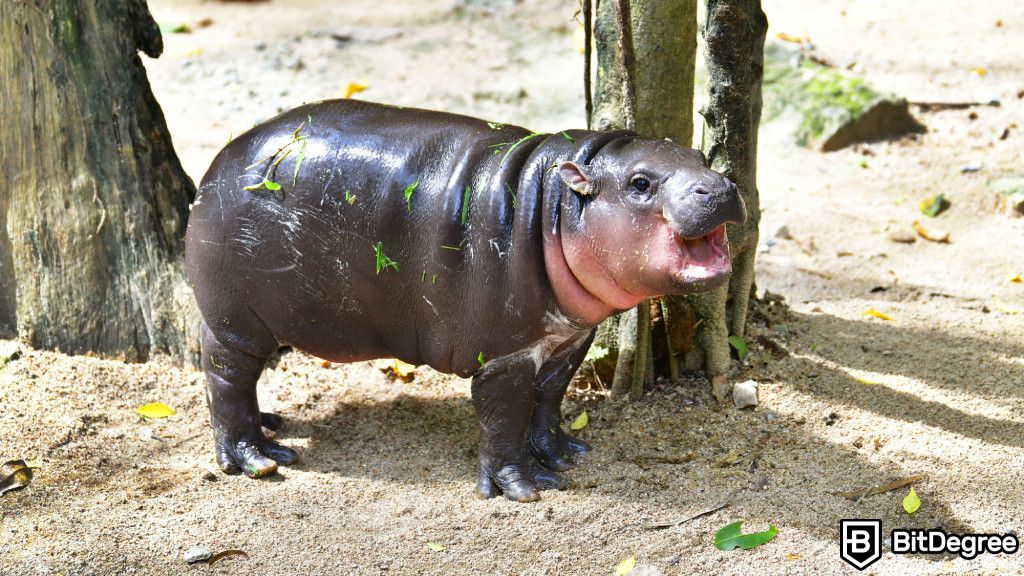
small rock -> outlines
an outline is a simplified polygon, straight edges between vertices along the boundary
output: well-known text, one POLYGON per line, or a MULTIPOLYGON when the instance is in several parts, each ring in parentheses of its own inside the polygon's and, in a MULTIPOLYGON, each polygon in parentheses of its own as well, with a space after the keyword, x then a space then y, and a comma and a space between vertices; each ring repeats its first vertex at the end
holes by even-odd
POLYGON ((747 381, 735 384, 733 387, 733 399, 735 407, 738 409, 750 408, 758 405, 759 401, 759 396, 758 383, 752 380, 747 381))
POLYGON ((907 230, 898 230, 888 234, 888 239, 893 242, 907 244, 911 244, 917 241, 917 236, 914 232, 907 230))
POLYGON ((979 171, 983 168, 983 164, 979 161, 972 161, 963 165, 960 169, 962 173, 974 173, 979 171))
POLYGON ((262 51, 266 50, 267 46, 267 42, 258 42, 252 47, 257 51, 262 51))
POLYGON ((786 224, 781 224, 777 226, 773 232, 773 235, 775 238, 788 240, 792 239, 791 232, 786 224))
POLYGON ((838 421, 839 417, 838 413, 834 411, 830 410, 826 410, 823 419, 825 425, 830 426, 834 425, 838 421))
POLYGON ((205 545, 199 545, 188 549, 183 555, 184 562, 191 564, 201 562, 208 560, 213 556, 211 552, 205 545))
POLYGON ((201 480, 210 482, 214 482, 218 480, 217 475, 213 472, 209 470, 205 470, 200 476, 201 480))
POLYGON ((287 58, 283 64, 287 68, 294 71, 300 71, 305 68, 305 62, 300 58, 297 57, 287 58))
POLYGON ((22 354, 21 346, 15 341, 0 341, 0 366, 12 361, 19 359, 22 354))
POLYGON ((999 201, 1003 206, 1008 215, 1024 215, 1024 174, 1014 174, 993 178, 988 181, 988 188, 993 192, 999 195, 999 201))
POLYGON ((725 401, 732 393, 733 385, 725 374, 712 378, 712 392, 716 399, 720 401, 725 401))

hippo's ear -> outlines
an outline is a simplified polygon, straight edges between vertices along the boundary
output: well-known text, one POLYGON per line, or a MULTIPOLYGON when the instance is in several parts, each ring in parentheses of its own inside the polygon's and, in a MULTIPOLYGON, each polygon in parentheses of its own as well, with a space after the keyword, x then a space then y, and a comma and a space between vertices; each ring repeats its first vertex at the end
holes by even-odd
POLYGON ((594 190, 593 182, 589 175, 577 164, 570 161, 559 163, 558 168, 561 179, 571 189, 580 194, 585 196, 593 194, 594 190))

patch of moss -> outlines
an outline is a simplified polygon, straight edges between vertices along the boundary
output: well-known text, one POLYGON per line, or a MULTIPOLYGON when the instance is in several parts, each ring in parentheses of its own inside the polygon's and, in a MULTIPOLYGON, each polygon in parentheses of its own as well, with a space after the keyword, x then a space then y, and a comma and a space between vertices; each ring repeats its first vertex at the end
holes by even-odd
POLYGON ((801 122, 797 132, 797 141, 802 145, 807 145, 810 141, 820 139, 826 132, 838 125, 846 124, 858 119, 869 107, 880 99, 881 95, 873 89, 861 78, 846 75, 834 70, 815 65, 819 68, 802 86, 803 100, 800 107, 801 115, 801 122))

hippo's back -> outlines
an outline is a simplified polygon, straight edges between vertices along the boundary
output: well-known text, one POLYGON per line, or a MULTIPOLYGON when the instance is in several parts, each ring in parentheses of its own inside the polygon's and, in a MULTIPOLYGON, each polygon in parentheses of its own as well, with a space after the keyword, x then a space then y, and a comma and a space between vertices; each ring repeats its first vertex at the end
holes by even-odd
MULTIPOLYGON (((515 254, 513 236, 525 234, 532 238, 539 214, 537 191, 517 190, 519 172, 531 149, 525 146, 506 156, 511 144, 532 133, 523 129, 450 114, 346 100, 315 103, 282 114, 238 137, 219 153, 203 180, 189 219, 186 260, 200 309, 210 330, 238 340, 259 325, 276 340, 340 362, 389 355, 455 372, 472 371, 481 341, 462 327, 469 321, 491 318, 512 307, 510 294, 524 292, 514 284, 533 274, 532 284, 543 283, 543 263, 538 240, 518 243, 534 253, 515 254), (520 195, 522 217, 516 216, 516 192, 520 195)), ((526 342, 535 335, 525 328, 516 340, 526 342)), ((520 297, 539 298, 539 289, 528 289, 520 297)))

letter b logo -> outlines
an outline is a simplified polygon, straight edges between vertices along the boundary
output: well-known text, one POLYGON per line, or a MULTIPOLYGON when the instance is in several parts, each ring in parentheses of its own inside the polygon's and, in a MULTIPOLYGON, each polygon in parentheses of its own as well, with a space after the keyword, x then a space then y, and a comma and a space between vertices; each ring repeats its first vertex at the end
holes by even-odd
POLYGON ((840 520, 840 557, 846 562, 858 570, 863 570, 878 560, 881 556, 881 520, 840 520))

